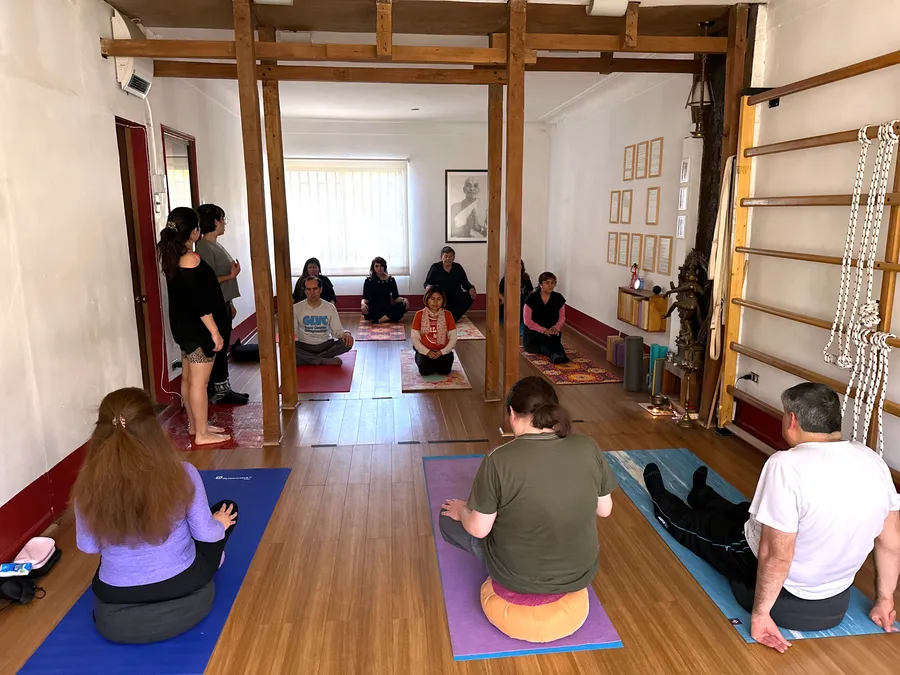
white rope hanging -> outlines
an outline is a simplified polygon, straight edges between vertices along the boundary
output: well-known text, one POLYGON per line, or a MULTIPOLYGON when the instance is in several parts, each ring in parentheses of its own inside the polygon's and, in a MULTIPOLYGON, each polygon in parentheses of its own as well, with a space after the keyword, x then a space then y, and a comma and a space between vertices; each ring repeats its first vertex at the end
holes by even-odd
POLYGON ((823 351, 824 361, 852 370, 842 406, 842 416, 845 411, 850 394, 856 383, 852 440, 864 439, 876 406, 878 411, 878 438, 876 452, 883 454, 883 407, 888 377, 888 362, 890 351, 887 340, 895 336, 877 330, 880 319, 878 302, 873 300, 874 266, 878 240, 882 225, 888 179, 891 163, 899 139, 892 129, 896 121, 881 124, 878 133, 879 144, 874 163, 855 275, 852 264, 852 255, 855 244, 858 215, 869 141, 865 126, 858 132, 861 147, 842 264, 842 275, 838 303, 829 341, 823 351), (855 295, 847 316, 852 275, 856 278, 855 295), (865 302, 860 303, 863 283, 867 284, 865 302), (838 341, 836 354, 828 352, 836 337, 838 341), (856 358, 851 357, 851 343, 856 347, 856 358), (863 414, 863 426, 858 425, 863 414))

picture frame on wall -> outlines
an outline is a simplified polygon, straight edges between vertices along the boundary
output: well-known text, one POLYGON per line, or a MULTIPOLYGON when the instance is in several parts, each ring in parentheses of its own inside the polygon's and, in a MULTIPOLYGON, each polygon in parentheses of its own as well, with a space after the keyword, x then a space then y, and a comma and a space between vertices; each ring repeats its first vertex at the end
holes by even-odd
POLYGON ((620 197, 621 193, 618 189, 610 192, 609 222, 609 223, 614 224, 619 224, 620 204, 620 197))
POLYGON ((649 141, 645 141, 638 144, 636 150, 635 168, 634 173, 635 179, 643 179, 647 178, 648 169, 649 141))
POLYGON ((690 182, 691 166, 691 158, 682 158, 680 168, 679 183, 684 184, 690 182))
POLYGON ((488 198, 487 194, 488 176, 487 170, 445 170, 445 243, 486 243, 488 232, 487 218, 488 214, 488 198))
POLYGON ((687 215, 678 215, 676 222, 676 235, 675 235, 677 239, 685 239, 685 234, 687 215))
POLYGON ((608 248, 607 259, 608 263, 614 265, 617 263, 618 247, 618 234, 615 232, 608 232, 608 248))
POLYGON ((633 144, 627 146, 624 148, 623 169, 623 181, 630 181, 634 179, 634 172, 635 152, 636 146, 633 144))
POLYGON ((647 189, 646 216, 645 221, 647 225, 659 225, 660 194, 660 187, 652 187, 647 189))
POLYGON ((619 232, 618 237, 618 265, 625 266, 629 266, 628 258, 630 250, 630 246, 629 233, 625 232, 619 232))
POLYGON ((640 233, 631 234, 630 249, 630 257, 629 264, 634 264, 641 265, 641 258, 643 247, 643 237, 640 233))
POLYGON ((631 224, 632 198, 632 190, 621 190, 621 205, 619 217, 619 224, 631 224))
POLYGON ((651 235, 649 234, 644 236, 643 249, 641 259, 641 270, 649 272, 655 272, 657 241, 657 235, 651 235))
POLYGON ((678 203, 678 211, 686 211, 688 208, 688 186, 682 186, 679 188, 678 203))
POLYGON ((663 145, 664 141, 662 136, 649 141, 649 161, 648 178, 660 177, 662 174, 663 145))
POLYGON ((657 268, 657 273, 664 276, 671 276, 671 262, 673 247, 673 241, 671 236, 660 236, 658 241, 657 268))

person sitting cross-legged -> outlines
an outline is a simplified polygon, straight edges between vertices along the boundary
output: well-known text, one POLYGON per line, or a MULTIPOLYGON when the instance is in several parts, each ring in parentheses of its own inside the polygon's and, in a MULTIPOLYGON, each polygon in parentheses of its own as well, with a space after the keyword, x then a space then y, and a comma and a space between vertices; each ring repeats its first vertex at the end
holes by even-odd
POLYGON ((296 361, 297 365, 342 365, 339 355, 349 351, 353 345, 353 339, 350 333, 343 328, 337 311, 334 305, 321 299, 322 283, 318 277, 309 277, 304 280, 304 287, 306 298, 293 306, 294 322, 296 338, 295 345, 296 361))
POLYGON ((442 289, 433 286, 424 294, 425 309, 418 311, 413 320, 411 331, 411 338, 415 351, 415 361, 421 375, 425 376, 437 374, 446 376, 450 374, 454 361, 453 351, 457 341, 457 328, 452 314, 444 308, 445 302, 445 295, 442 289))
POLYGON ((894 595, 900 570, 900 500, 884 460, 862 444, 841 439, 841 404, 836 393, 823 384, 803 383, 782 392, 782 434, 792 449, 775 453, 765 463, 752 501, 735 504, 724 499, 706 484, 707 467, 697 469, 686 504, 665 488, 659 467, 651 462, 644 470, 644 480, 654 504, 654 514, 674 539, 706 561, 729 580, 738 602, 751 612, 750 635, 759 642, 782 653, 790 646, 777 626, 793 630, 824 630, 839 625, 848 607, 850 586, 873 547, 876 573, 876 599, 869 618, 888 633, 894 631, 894 595))

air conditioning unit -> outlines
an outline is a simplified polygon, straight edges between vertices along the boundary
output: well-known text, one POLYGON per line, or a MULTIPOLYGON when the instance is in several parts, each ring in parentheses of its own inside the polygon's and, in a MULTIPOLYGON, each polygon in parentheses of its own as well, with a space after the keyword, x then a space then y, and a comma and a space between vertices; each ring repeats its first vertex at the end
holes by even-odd
MULTIPOLYGON (((117 81, 125 92, 143 99, 147 97, 153 81, 153 63, 152 59, 130 57, 115 57, 117 81)), ((114 39, 146 40, 146 37, 139 26, 115 10, 112 19, 112 35, 114 39)))

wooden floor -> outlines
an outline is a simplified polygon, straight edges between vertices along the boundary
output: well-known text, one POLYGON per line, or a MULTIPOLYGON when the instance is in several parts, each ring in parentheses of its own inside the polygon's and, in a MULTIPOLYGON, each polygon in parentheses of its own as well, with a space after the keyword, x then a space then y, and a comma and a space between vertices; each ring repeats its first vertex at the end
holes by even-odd
MULTIPOLYGON (((900 662, 900 636, 870 636, 798 642, 783 656, 757 645, 746 645, 625 495, 616 490, 612 517, 598 522, 602 564, 593 585, 623 641, 623 649, 455 663, 452 659, 423 479, 421 456, 483 452, 499 443, 500 405, 482 403, 484 341, 460 342, 458 350, 474 390, 412 395, 400 393, 398 353, 405 343, 359 343, 353 389, 349 394, 311 395, 297 410, 284 413, 285 437, 281 448, 196 451, 186 456, 200 468, 291 467, 292 472, 206 671, 213 674, 448 674, 559 675, 583 673, 647 674, 762 674, 895 673, 900 662)), ((635 403, 645 397, 625 393, 620 384, 557 387, 561 399, 578 421, 576 430, 592 435, 603 450, 688 447, 746 495, 751 494, 765 457, 742 442, 701 430, 682 431, 669 420, 649 418, 635 403)), ((88 585, 98 559, 76 551, 71 515, 65 516, 54 535, 66 555, 45 583, 47 598, 0 613, 0 673, 15 673, 88 585)), ((259 370, 246 366, 233 368, 233 385, 259 399, 259 370)), ((568 337, 579 350, 601 361, 602 351, 578 335, 568 337)), ((858 575, 859 586, 870 596, 873 583, 870 564, 858 575)), ((520 373, 535 373, 523 358, 520 373)))

